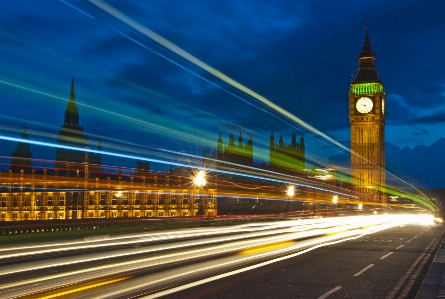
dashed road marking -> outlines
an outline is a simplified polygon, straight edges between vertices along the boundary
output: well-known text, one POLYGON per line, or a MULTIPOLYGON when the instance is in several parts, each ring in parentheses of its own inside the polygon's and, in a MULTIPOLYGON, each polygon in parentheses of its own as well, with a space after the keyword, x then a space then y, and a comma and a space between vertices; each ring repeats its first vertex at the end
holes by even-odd
POLYGON ((326 298, 333 293, 342 288, 341 286, 336 286, 336 287, 332 289, 326 293, 319 297, 318 298, 318 299, 322 299, 326 298))
POLYGON ((407 241, 407 243, 411 242, 413 239, 411 239, 407 241))
POLYGON ((389 252, 389 253, 385 255, 380 258, 382 260, 389 256, 390 255, 394 253, 395 252, 389 252))
POLYGON ((400 246, 395 249, 399 249, 405 245, 400 245, 400 246))
POLYGON ((358 276, 360 275, 364 272, 370 268, 374 266, 374 264, 371 264, 369 265, 360 271, 353 275, 354 276, 358 276))

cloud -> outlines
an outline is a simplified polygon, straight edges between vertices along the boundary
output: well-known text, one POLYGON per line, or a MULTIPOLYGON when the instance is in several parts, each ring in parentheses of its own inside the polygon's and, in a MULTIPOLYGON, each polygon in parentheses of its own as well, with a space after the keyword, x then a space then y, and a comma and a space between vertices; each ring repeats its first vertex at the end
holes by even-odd
POLYGON ((436 113, 436 114, 415 118, 409 121, 408 123, 413 124, 436 124, 445 123, 445 110, 441 111, 436 113))
POLYGON ((393 125, 399 124, 403 124, 410 120, 414 114, 412 107, 407 103, 405 97, 399 94, 394 94, 388 93, 386 99, 386 109, 387 113, 386 118, 387 122, 393 125))
POLYGON ((422 131, 417 131, 410 134, 416 136, 423 135, 427 135, 430 133, 426 130, 420 130, 422 131))

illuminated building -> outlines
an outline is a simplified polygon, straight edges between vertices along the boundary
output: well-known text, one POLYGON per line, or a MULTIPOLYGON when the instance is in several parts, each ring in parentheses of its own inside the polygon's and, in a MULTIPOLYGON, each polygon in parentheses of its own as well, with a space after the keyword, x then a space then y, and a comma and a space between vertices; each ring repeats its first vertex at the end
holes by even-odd
POLYGON ((303 171, 305 167, 305 147, 303 135, 301 135, 299 144, 297 141, 296 133, 294 131, 292 134, 292 141, 288 146, 284 143, 281 133, 278 143, 275 143, 275 138, 272 132, 270 139, 270 147, 269 163, 274 169, 278 171, 286 169, 293 171, 303 171))
POLYGON ((367 25, 365 40, 361 54, 359 56, 359 65, 357 74, 351 84, 349 94, 349 109, 351 136, 351 173, 352 183, 357 191, 367 195, 363 197, 365 201, 383 204, 385 200, 382 193, 385 187, 385 137, 384 133, 385 125, 385 91, 376 71, 375 58, 371 48, 367 25))
MULTIPOLYGON (((61 127, 57 142, 60 145, 84 148, 88 148, 88 142, 87 138, 84 134, 83 129, 79 124, 79 114, 75 99, 74 84, 74 79, 72 79, 70 94, 70 99, 65 110, 64 123, 61 127)), ((95 154, 81 151, 62 148, 57 148, 56 153, 56 165, 55 167, 59 175, 77 175, 78 170, 82 170, 86 167, 86 172, 91 164, 90 170, 100 171, 101 159, 101 154, 99 153, 95 154)), ((99 139, 96 149, 101 150, 101 143, 99 139)))
POLYGON ((106 218, 137 217, 177 216, 216 215, 217 211, 216 191, 210 188, 200 189, 184 188, 179 177, 172 178, 166 173, 146 173, 142 176, 130 175, 108 174, 105 179, 84 177, 84 171, 77 177, 53 175, 48 174, 49 170, 44 168, 41 173, 24 174, 22 169, 21 173, 5 172, 0 173, 0 221, 42 220, 57 219, 106 218))
POLYGON ((235 144, 235 140, 233 134, 230 135, 229 141, 227 145, 223 145, 223 142, 221 134, 219 135, 216 156, 216 160, 232 163, 247 166, 253 166, 253 144, 252 137, 244 144, 242 135, 241 131, 238 140, 238 145, 235 144))
MULTIPOLYGON (((217 215, 217 201, 216 190, 209 188, 192 188, 186 183, 190 178, 184 179, 178 175, 149 171, 150 163, 145 161, 137 161, 136 172, 129 174, 101 172, 101 154, 88 154, 81 150, 76 151, 58 148, 56 152, 56 167, 52 169, 47 167, 34 169, 32 165, 32 155, 29 144, 19 141, 17 149, 11 153, 11 165, 8 172, 0 172, 0 221, 44 220, 55 219, 105 218, 138 217, 217 215)), ((88 142, 83 130, 79 125, 79 114, 75 100, 74 89, 74 81, 72 81, 70 99, 65 112, 64 122, 58 137, 58 144, 87 148, 88 142)), ((27 139, 28 135, 25 127, 21 135, 22 139, 27 139)), ((99 139, 97 149, 101 150, 101 143, 99 139)))

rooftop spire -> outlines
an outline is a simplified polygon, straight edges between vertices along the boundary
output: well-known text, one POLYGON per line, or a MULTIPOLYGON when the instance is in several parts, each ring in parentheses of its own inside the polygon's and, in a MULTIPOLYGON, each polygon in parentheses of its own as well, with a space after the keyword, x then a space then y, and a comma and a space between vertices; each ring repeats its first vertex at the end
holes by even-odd
POLYGON ((362 51, 359 57, 361 58, 368 57, 374 57, 370 43, 369 36, 369 23, 367 19, 366 26, 366 33, 365 40, 362 51))
POLYGON ((25 125, 22 131, 21 136, 23 139, 28 139, 28 134, 26 129, 26 125, 25 125))
POLYGON ((70 102, 71 100, 75 101, 74 85, 74 79, 72 76, 72 81, 70 95, 70 102))
POLYGON ((375 62, 375 57, 372 50, 370 43, 369 34, 369 23, 367 20, 366 27, 366 32, 365 41, 361 52, 359 56, 359 66, 358 71, 352 83, 352 84, 363 83, 380 83, 376 69, 375 62))
POLYGON ((70 99, 67 106, 65 113, 65 124, 70 125, 79 126, 79 118, 78 109, 75 100, 74 84, 74 80, 72 77, 72 81, 70 93, 70 99))

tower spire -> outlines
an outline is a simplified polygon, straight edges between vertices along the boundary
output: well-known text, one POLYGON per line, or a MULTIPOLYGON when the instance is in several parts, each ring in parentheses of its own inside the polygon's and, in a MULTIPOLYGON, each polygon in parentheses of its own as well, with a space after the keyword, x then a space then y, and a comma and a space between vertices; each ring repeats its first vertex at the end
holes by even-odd
POLYGON ((70 102, 71 100, 75 101, 74 85, 74 79, 72 76, 72 81, 70 93, 70 102))
POLYGON ((374 57, 370 43, 369 34, 369 23, 367 19, 366 26, 366 30, 365 41, 363 46, 362 51, 359 57, 361 58, 370 57, 374 57))
POLYGON ((359 66, 358 71, 352 83, 352 84, 361 83, 368 83, 372 82, 377 83, 381 83, 377 73, 375 64, 375 60, 376 60, 371 47, 369 35, 369 23, 367 20, 366 27, 366 32, 365 39, 362 50, 359 56, 359 66))
POLYGON ((70 93, 70 97, 65 113, 65 124, 70 125, 79 126, 79 118, 78 109, 75 101, 74 82, 74 78, 72 78, 72 81, 70 93))

